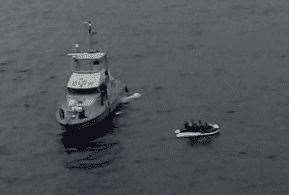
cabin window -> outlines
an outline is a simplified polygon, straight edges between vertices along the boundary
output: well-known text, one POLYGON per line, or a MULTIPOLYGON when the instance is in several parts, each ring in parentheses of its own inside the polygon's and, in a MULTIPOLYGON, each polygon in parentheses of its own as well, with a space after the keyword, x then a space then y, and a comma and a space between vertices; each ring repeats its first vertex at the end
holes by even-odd
POLYGON ((86 94, 95 93, 99 93, 100 91, 98 87, 94 88, 81 89, 73 88, 68 88, 68 90, 70 93, 81 94, 86 94))
POLYGON ((93 65, 99 65, 101 63, 97 60, 94 60, 93 63, 93 65))

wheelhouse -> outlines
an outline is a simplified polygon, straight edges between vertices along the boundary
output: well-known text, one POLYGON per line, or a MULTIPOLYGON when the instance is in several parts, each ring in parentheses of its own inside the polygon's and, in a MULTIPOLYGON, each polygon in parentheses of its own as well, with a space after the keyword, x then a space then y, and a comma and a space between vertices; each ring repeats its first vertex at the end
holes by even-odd
POLYGON ((67 86, 69 92, 74 93, 98 93, 99 91, 99 86, 103 83, 105 82, 106 76, 105 74, 108 68, 107 61, 107 57, 106 53, 102 52, 99 52, 95 53, 73 53, 67 54, 72 57, 73 63, 72 73, 68 81, 67 86))
POLYGON ((103 69, 107 70, 108 69, 107 54, 104 52, 98 52, 94 53, 69 53, 68 55, 72 57, 72 71, 75 72, 97 72, 103 69))

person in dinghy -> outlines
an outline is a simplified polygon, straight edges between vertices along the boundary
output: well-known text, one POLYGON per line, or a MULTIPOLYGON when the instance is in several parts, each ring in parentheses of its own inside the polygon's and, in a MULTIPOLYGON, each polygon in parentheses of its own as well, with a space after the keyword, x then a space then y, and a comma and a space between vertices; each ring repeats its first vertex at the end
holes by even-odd
POLYGON ((219 126, 216 124, 208 124, 207 122, 203 122, 200 120, 199 119, 198 123, 193 121, 195 120, 191 120, 189 121, 185 121, 183 125, 183 128, 179 129, 175 131, 176 134, 183 133, 196 133, 200 136, 201 135, 205 135, 217 133, 219 132, 219 126))

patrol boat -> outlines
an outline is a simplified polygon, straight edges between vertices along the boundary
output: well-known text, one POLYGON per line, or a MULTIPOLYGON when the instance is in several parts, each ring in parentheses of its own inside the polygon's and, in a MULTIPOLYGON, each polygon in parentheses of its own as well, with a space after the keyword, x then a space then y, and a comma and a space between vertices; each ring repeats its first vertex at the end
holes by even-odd
POLYGON ((107 53, 105 52, 93 51, 95 52, 72 53, 68 54, 72 59, 73 69, 67 84, 67 91, 65 100, 58 109, 56 113, 57 120, 64 128, 81 128, 90 126, 98 123, 105 119, 112 112, 116 109, 126 95, 127 87, 120 81, 114 78, 110 73, 108 66, 107 53))

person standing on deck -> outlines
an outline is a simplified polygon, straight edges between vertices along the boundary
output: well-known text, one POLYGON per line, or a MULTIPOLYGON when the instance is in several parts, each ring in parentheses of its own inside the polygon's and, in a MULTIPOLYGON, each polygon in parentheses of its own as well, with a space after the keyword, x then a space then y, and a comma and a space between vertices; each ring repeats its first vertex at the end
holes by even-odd
POLYGON ((110 79, 109 76, 109 74, 107 70, 105 70, 105 83, 108 84, 110 79))
POLYGON ((107 91, 107 85, 104 83, 103 82, 100 86, 101 101, 101 105, 104 105, 104 100, 105 102, 108 98, 107 91))
POLYGON ((88 24, 88 31, 89 35, 92 35, 92 25, 91 21, 87 21, 89 22, 83 22, 87 24, 88 24))

